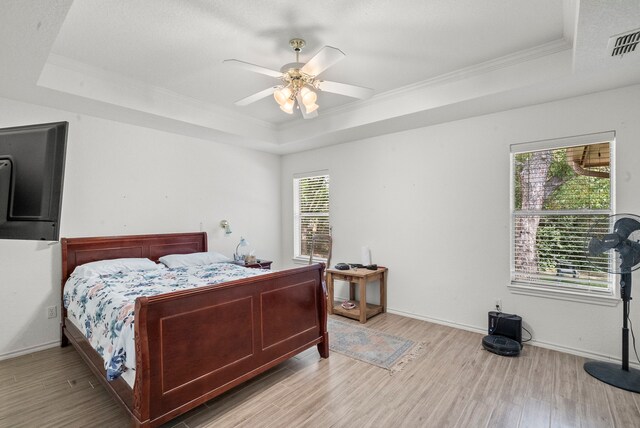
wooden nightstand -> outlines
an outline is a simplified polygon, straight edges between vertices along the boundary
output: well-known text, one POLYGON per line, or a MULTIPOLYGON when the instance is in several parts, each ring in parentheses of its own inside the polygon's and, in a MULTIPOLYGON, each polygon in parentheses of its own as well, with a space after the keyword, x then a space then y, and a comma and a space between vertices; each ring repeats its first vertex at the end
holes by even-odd
POLYGON ((245 267, 250 268, 267 269, 271 269, 271 267, 272 261, 268 260, 257 259, 255 263, 245 264, 245 263, 241 261, 232 263, 245 267))
POLYGON ((331 268, 326 269, 328 294, 328 310, 329 314, 337 314, 358 320, 362 323, 366 323, 367 319, 377 314, 386 312, 386 281, 388 268, 380 267, 375 271, 362 268, 345 270, 339 270, 331 268), (349 282, 349 301, 355 304, 354 309, 346 309, 341 306, 342 301, 334 301, 334 280, 341 280, 349 282), (380 283, 380 305, 366 303, 366 286, 368 282, 378 280, 380 283), (358 285, 359 296, 359 300, 355 302, 355 286, 358 285))

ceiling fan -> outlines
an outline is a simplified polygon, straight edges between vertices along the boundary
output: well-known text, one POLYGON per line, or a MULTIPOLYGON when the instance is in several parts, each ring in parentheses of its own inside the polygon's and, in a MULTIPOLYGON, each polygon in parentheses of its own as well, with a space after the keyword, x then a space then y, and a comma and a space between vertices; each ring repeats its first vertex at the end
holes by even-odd
POLYGON ((239 106, 245 106, 273 94, 276 101, 285 113, 292 114, 296 103, 305 119, 317 117, 317 91, 324 91, 361 99, 367 99, 373 95, 372 89, 337 82, 322 80, 317 78, 322 72, 345 57, 344 53, 339 49, 329 46, 325 46, 312 58, 306 64, 299 62, 299 54, 306 43, 303 39, 293 38, 289 43, 296 55, 296 62, 286 64, 277 71, 235 59, 226 59, 223 63, 240 67, 244 69, 280 79, 282 83, 264 90, 235 102, 239 106))

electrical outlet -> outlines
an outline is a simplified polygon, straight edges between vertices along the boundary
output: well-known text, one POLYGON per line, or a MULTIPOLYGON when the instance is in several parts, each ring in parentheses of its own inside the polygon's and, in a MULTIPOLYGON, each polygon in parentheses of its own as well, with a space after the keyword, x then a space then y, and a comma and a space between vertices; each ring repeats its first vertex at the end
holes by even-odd
POLYGON ((57 316, 57 306, 49 306, 51 307, 47 307, 47 318, 49 319, 56 318, 57 316))
POLYGON ((502 311, 502 303, 501 299, 495 299, 495 310, 496 310, 500 312, 502 311))

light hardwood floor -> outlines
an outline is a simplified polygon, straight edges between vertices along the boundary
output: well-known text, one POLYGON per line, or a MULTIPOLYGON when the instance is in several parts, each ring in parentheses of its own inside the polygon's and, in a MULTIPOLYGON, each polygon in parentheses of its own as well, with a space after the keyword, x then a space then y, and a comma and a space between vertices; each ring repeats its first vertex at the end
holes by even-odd
MULTIPOLYGON (((482 335, 390 314, 382 314, 370 320, 365 326, 424 342, 426 346, 422 354, 391 377, 387 371, 333 352, 328 360, 320 359, 315 347, 167 424, 178 428, 213 427, 573 427, 640 427, 640 395, 613 388, 590 377, 582 368, 583 358, 526 345, 521 356, 516 358, 502 357, 484 351, 480 344, 482 335)), ((125 427, 128 423, 125 413, 108 395, 71 347, 52 349, 0 362, 0 427, 125 427)))

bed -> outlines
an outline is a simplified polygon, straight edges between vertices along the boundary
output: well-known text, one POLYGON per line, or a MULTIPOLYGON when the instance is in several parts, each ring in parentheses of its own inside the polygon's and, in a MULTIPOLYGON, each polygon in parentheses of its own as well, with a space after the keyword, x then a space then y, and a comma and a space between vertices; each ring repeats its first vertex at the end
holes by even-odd
MULTIPOLYGON (((61 346, 72 345, 113 396, 129 413, 134 427, 156 427, 211 399, 303 351, 315 345, 322 359, 329 356, 326 307, 326 290, 323 282, 324 264, 316 264, 298 268, 268 273, 214 285, 135 299, 135 381, 132 388, 122 377, 107 382, 103 359, 93 348, 82 332, 68 319, 66 310, 62 304, 61 346)), ((191 233, 62 239, 62 289, 76 266, 95 261, 125 258, 148 258, 154 261, 167 254, 185 254, 207 251, 207 233, 191 233)))

